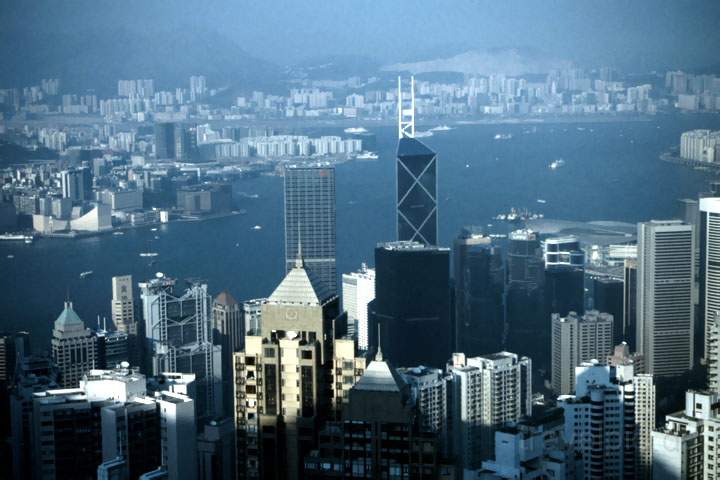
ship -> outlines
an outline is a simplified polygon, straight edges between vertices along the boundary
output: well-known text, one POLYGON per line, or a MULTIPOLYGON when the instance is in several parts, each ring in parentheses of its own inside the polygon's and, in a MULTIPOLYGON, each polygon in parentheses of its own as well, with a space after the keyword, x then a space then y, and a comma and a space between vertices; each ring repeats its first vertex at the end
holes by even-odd
POLYGON ((494 136, 495 141, 496 140, 507 140, 512 139, 512 134, 501 134, 499 133, 494 136))
POLYGON ((416 131, 414 137, 416 138, 420 138, 429 137, 433 136, 433 132, 428 130, 429 131, 416 131))
POLYGON ((124 232, 122 231, 116 231, 112 233, 114 234, 112 235, 119 236, 124 235, 124 232))
POLYGON ((430 131, 436 132, 445 131, 449 131, 453 129, 447 125, 443 124, 430 129, 430 131))
POLYGON ((0 241, 25 241, 26 243, 30 243, 33 241, 33 237, 29 235, 4 233, 6 234, 0 234, 0 241))
POLYGON ((251 228, 254 230, 260 230, 263 228, 259 225, 255 225, 255 226, 251 228))
POLYGON ((363 152, 354 157, 358 160, 377 160, 379 157, 377 153, 371 152, 363 152))
POLYGON ((549 168, 553 170, 557 169, 565 165, 565 161, 562 159, 555 159, 549 166, 549 168))
POLYGON ((80 278, 83 279, 93 274, 95 272, 91 271, 80 272, 80 278))
POLYGON ((158 256, 158 253, 156 252, 142 252, 138 255, 141 257, 153 257, 158 256))
POLYGON ((344 132, 350 134, 355 134, 366 133, 368 132, 365 128, 361 127, 350 127, 344 129, 344 132))

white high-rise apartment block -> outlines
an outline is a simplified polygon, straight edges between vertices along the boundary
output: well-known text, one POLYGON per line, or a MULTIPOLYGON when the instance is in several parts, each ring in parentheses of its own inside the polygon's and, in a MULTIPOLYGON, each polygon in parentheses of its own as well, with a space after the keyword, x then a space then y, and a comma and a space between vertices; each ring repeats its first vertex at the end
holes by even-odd
POLYGON ((565 410, 565 437, 582 459, 583 479, 602 479, 646 478, 650 470, 644 464, 651 454, 650 436, 654 425, 655 389, 651 375, 634 375, 632 364, 613 367, 594 362, 588 362, 576 368, 576 395, 563 395, 558 398, 558 405, 565 410))
POLYGON ((461 353, 455 353, 448 367, 448 372, 452 377, 452 404, 449 408, 451 412, 452 449, 462 467, 468 469, 480 469, 482 460, 491 457, 494 447, 494 432, 501 426, 508 422, 519 420, 522 416, 530 413, 532 408, 531 379, 531 359, 508 352, 500 352, 479 357, 467 358, 461 353))
MULTIPOLYGON (((700 198, 699 204, 700 216, 700 276, 699 280, 700 288, 699 297, 701 314, 705 325, 705 331, 704 358, 710 362, 710 341, 714 338, 711 334, 710 329, 714 324, 716 314, 720 312, 720 198, 716 197, 700 198)), ((718 390, 717 375, 709 372, 712 385, 708 386, 712 390, 718 390)), ((713 349, 717 350, 717 345, 713 345, 713 349)))
POLYGON ((720 144, 720 131, 714 131, 703 129, 698 129, 685 132, 681 135, 680 150, 680 157, 700 161, 712 162, 716 161, 715 156, 715 147, 720 144))
POLYGON ((112 277, 112 290, 111 313, 113 322, 116 330, 133 335, 137 335, 137 326, 134 315, 134 306, 132 276, 130 275, 112 277))
POLYGON ((368 349, 369 336, 368 317, 368 305, 375 297, 375 269, 369 269, 363 262, 359 271, 342 275, 342 297, 343 307, 348 315, 348 324, 354 331, 357 338, 358 346, 358 350, 365 351, 368 349))
POLYGON ((652 432, 652 458, 653 478, 660 480, 695 480, 717 478, 718 463, 716 438, 720 427, 718 405, 720 405, 720 394, 713 392, 686 391, 685 409, 666 417, 664 426, 657 431, 652 432))
POLYGON ((448 436, 449 432, 447 423, 448 417, 447 393, 449 388, 449 381, 451 377, 445 374, 442 370, 419 366, 420 367, 398 369, 398 372, 410 387, 411 396, 420 416, 420 427, 423 431, 437 433, 440 440, 441 448, 447 451, 449 441, 448 436))
POLYGON ((694 323, 693 315, 694 247, 694 228, 678 220, 652 221, 638 224, 637 320, 637 349, 645 357, 645 371, 658 376, 678 376, 692 368, 694 323))
POLYGON ((552 388, 559 395, 565 395, 573 393, 575 389, 575 367, 593 359, 602 360, 612 352, 613 316, 607 313, 601 313, 595 310, 589 310, 582 317, 571 311, 566 318, 556 314, 552 314, 552 388))

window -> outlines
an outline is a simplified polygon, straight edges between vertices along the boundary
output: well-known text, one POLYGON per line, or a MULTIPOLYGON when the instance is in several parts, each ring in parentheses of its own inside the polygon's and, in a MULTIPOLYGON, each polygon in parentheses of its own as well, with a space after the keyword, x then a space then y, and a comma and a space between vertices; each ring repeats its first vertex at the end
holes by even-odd
POLYGON ((307 359, 308 360, 313 358, 312 354, 313 352, 309 350, 303 350, 301 354, 301 358, 303 359, 307 359))
POLYGON ((274 358, 275 356, 275 349, 271 348, 265 348, 264 351, 264 356, 270 358, 274 358))

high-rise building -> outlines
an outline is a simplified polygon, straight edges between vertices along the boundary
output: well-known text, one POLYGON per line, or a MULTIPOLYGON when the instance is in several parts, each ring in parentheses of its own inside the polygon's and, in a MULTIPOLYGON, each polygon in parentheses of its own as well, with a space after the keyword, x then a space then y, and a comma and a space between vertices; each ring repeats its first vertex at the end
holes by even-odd
POLYGON ((156 375, 167 372, 195 373, 197 393, 193 399, 199 420, 212 417, 222 409, 222 391, 221 347, 213 345, 210 314, 210 298, 207 292, 207 285, 194 282, 183 292, 175 293, 176 280, 159 275, 157 278, 139 284, 142 299, 145 337, 147 354, 150 358, 149 371, 156 375))
POLYGON ((438 439, 434 433, 424 432, 419 429, 416 410, 406 384, 398 373, 383 360, 382 353, 378 352, 375 360, 370 363, 363 376, 350 390, 346 413, 341 422, 329 422, 320 433, 319 448, 304 457, 304 478, 322 479, 333 478, 356 478, 365 479, 388 478, 438 478, 439 470, 438 439))
POLYGON ((194 102, 199 100, 203 98, 207 91, 206 78, 204 75, 199 75, 195 76, 190 76, 190 99, 194 102))
POLYGON ((233 407, 233 382, 231 374, 232 368, 232 357, 235 352, 241 351, 244 347, 245 328, 243 324, 243 316, 239 304, 227 291, 223 291, 213 300, 212 311, 213 343, 221 347, 223 380, 223 414, 231 414, 233 407))
POLYGON ((336 260, 336 209, 335 170, 331 167, 293 167, 285 169, 284 189, 285 193, 285 245, 286 273, 292 269, 297 258, 302 257, 306 269, 324 284, 324 288, 333 294, 337 293, 336 260))
POLYGON ((715 438, 720 427, 720 394, 716 392, 688 391, 685 398, 685 409, 665 417, 665 425, 652 433, 652 471, 654 479, 671 480, 695 480, 715 478, 720 459, 717 459, 717 447, 715 438))
POLYGON ((607 365, 612 366, 629 365, 633 365, 634 369, 634 374, 645 373, 644 357, 640 354, 636 352, 631 352, 629 344, 625 342, 621 342, 620 344, 616 345, 613 350, 612 355, 608 355, 607 360, 607 365))
POLYGON ((366 358, 363 356, 357 356, 357 352, 354 339, 345 337, 347 338, 336 338, 334 342, 333 352, 334 358, 332 389, 333 394, 332 409, 335 420, 340 420, 349 398, 349 392, 352 387, 364 373, 366 368, 366 358))
POLYGON ((632 365, 612 367, 589 361, 576 369, 576 389, 574 395, 563 395, 558 398, 558 405, 565 411, 565 437, 572 445, 575 452, 582 457, 582 478, 588 480, 597 479, 647 478, 646 462, 652 451, 650 436, 654 426, 655 404, 655 389, 652 376, 643 374, 635 375, 632 365))
POLYGON ((176 126, 174 123, 156 123, 154 127, 155 145, 155 154, 157 159, 163 160, 176 158, 176 138, 175 140, 176 126))
POLYGON ((91 330, 86 328, 84 323, 73 309, 72 302, 66 300, 64 309, 55 321, 51 342, 52 352, 52 357, 60 373, 60 384, 65 388, 77 388, 80 380, 86 372, 97 367, 97 338, 91 330))
POLYGON ((398 142, 396 171, 397 175, 397 232, 399 241, 416 241, 426 245, 436 245, 438 240, 437 178, 437 154, 415 138, 403 137, 398 142))
POLYGON ((261 328, 262 310, 262 305, 267 302, 267 298, 261 298, 257 299, 245 300, 242 305, 243 322, 246 333, 251 332, 259 332, 261 328))
POLYGON ((67 198, 74 202, 85 199, 85 183, 83 180, 83 176, 81 171, 76 169, 68 169, 70 170, 65 170, 60 173, 61 180, 62 194, 63 198, 67 198))
POLYGON ((615 344, 625 340, 624 336, 623 297, 624 285, 622 280, 606 277, 601 277, 597 278, 593 278, 592 284, 593 298, 593 309, 599 311, 608 313, 613 316, 613 343, 615 344))
POLYGON ((431 432, 437 435, 440 445, 440 450, 446 457, 449 453, 450 441, 448 399, 450 387, 451 376, 446 374, 440 369, 434 369, 422 366, 411 368, 403 368, 397 370, 409 387, 413 403, 417 412, 420 431, 431 432))
POLYGON ((572 394, 575 390, 575 368, 591 360, 603 360, 611 353, 613 344, 612 337, 614 321, 612 315, 591 310, 580 316, 574 312, 570 312, 565 318, 557 314, 552 314, 552 367, 551 374, 553 391, 559 395, 565 395, 572 394))
POLYGON ((359 271, 342 275, 342 292, 343 308, 347 312, 348 320, 348 329, 354 336, 357 340, 358 348, 362 351, 368 350, 369 342, 368 305, 375 297, 375 269, 369 268, 363 263, 359 271))
POLYGON ((302 458, 316 445, 316 435, 321 423, 331 412, 333 386, 329 384, 335 366, 333 351, 333 326, 339 315, 339 299, 305 267, 300 259, 262 306, 261 330, 245 337, 245 351, 236 353, 234 357, 236 446, 237 474, 239 478, 302 478, 302 458))
POLYGON ((232 417, 217 420, 213 420, 206 424, 202 433, 198 438, 198 452, 199 480, 222 480, 235 478, 235 448, 234 441, 235 431, 232 417))
POLYGON ((531 376, 531 360, 506 351, 467 359, 463 353, 454 353, 448 367, 448 372, 452 378, 451 395, 451 449, 459 467, 466 469, 479 469, 483 460, 489 458, 494 450, 494 438, 496 430, 508 422, 518 421, 522 416, 530 414, 532 409, 531 376))
POLYGON ((624 264, 623 289, 623 338, 629 345, 632 350, 637 349, 637 341, 636 337, 637 329, 637 260, 633 260, 625 259, 624 264))
POLYGON ((580 313, 584 313, 584 271, 585 255, 580 247, 580 243, 577 237, 568 237, 548 238, 543 243, 543 248, 545 267, 545 277, 544 286, 546 310, 548 315, 556 313, 563 317, 572 311, 580 313))
POLYGON ((502 257, 499 247, 493 245, 491 238, 474 232, 471 228, 465 228, 453 242, 453 264, 455 296, 455 350, 461 351, 470 356, 497 351, 502 347, 504 324, 504 315, 502 302, 504 283, 504 275, 502 257))
POLYGON ((713 326, 716 313, 720 311, 720 198, 716 197, 701 198, 699 202, 700 214, 700 250, 699 295, 700 313, 705 326, 704 333, 705 342, 703 354, 707 361, 710 355, 710 347, 709 342, 712 336, 710 330, 713 326))
POLYGON ((637 285, 638 290, 637 317, 637 350, 645 356, 646 371, 657 376, 672 376, 681 375, 692 368, 693 360, 694 307, 693 300, 694 263, 693 258, 694 232, 692 226, 683 224, 680 220, 660 221, 653 220, 638 225, 638 262, 637 285))
POLYGON ((132 335, 137 335, 137 324, 135 320, 135 315, 132 276, 129 275, 112 277, 112 293, 111 310, 112 320, 116 330, 132 335))
POLYGON ((377 348, 378 341, 376 325, 380 325, 383 352, 392 363, 399 365, 424 365, 438 367, 444 365, 451 353, 450 290, 449 281, 449 249, 426 245, 416 242, 391 242, 378 245, 375 250, 376 280, 376 296, 371 309, 373 321, 370 330, 370 347, 377 348))
POLYGON ((563 409, 539 407, 533 410, 532 415, 517 422, 510 423, 500 428, 495 434, 495 452, 494 459, 484 461, 478 478, 485 480, 514 479, 549 478, 561 480, 574 480, 576 476, 576 462, 574 453, 564 438, 564 414, 563 409))
POLYGON ((131 351, 130 336, 126 333, 118 331, 112 331, 100 330, 96 332, 97 342, 97 367, 104 369, 111 369, 124 362, 131 363, 131 351))

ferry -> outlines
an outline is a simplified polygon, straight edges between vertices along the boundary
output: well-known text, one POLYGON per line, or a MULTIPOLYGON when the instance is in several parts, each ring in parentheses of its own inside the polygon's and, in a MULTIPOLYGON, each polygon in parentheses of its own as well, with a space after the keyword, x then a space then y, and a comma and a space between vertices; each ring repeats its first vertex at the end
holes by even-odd
POLYGON ((371 152, 363 152, 354 157, 358 160, 377 160, 379 157, 377 153, 371 152))
POLYGON ((496 140, 508 140, 513 138, 512 135, 513 134, 501 134, 499 133, 494 136, 495 141, 496 140))
POLYGON ((141 257, 154 257, 158 256, 158 253, 156 252, 142 252, 138 255, 141 257))
POLYGON ((350 127, 344 129, 344 132, 350 134, 355 134, 366 133, 369 131, 368 130, 362 127, 350 127))
POLYGON ((433 136, 433 132, 429 130, 427 131, 416 131, 415 134, 415 138, 420 138, 429 137, 433 136))
POLYGON ((251 228, 254 230, 260 230, 263 228, 259 225, 255 225, 255 226, 251 228))
POLYGON ((546 200, 542 199, 537 199, 537 203, 544 204, 546 203, 546 200))
POLYGON ((83 279, 93 274, 95 272, 91 271, 80 272, 80 278, 83 279))
POLYGON ((443 124, 430 129, 430 131, 437 132, 445 131, 449 131, 453 129, 447 125, 443 124))
POLYGON ((557 169, 565 165, 565 161, 562 159, 555 159, 549 166, 549 168, 553 170, 557 169))
POLYGON ((6 234, 0 234, 0 241, 24 241, 27 243, 32 243, 33 237, 29 235, 4 233, 6 234))

